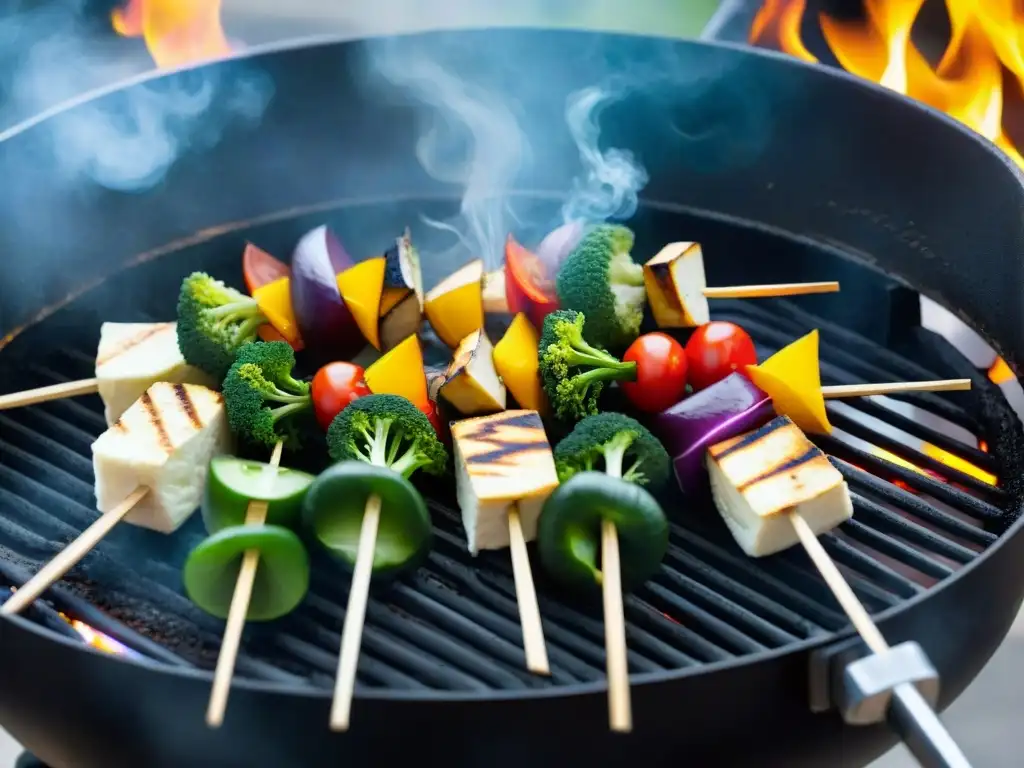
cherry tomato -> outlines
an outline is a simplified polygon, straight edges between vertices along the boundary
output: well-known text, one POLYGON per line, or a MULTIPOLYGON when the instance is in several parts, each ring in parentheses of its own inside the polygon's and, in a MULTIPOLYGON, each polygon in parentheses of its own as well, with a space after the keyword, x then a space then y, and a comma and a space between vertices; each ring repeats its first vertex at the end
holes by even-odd
POLYGON ((290 276, 291 272, 289 266, 249 242, 246 246, 243 256, 243 270, 245 282, 250 295, 257 289, 282 277, 290 276))
POLYGON ((643 335, 636 339, 623 356, 624 361, 637 363, 637 377, 635 382, 625 382, 621 385, 630 402, 639 410, 651 413, 659 412, 672 406, 684 397, 687 378, 687 363, 685 351, 681 344, 667 334, 655 332, 643 335))
POLYGON ((447 430, 437 406, 433 401, 428 400, 425 406, 420 408, 425 414, 433 427, 439 439, 445 443, 447 436, 447 430))
POLYGON ((685 349, 689 372, 689 383, 695 392, 708 387, 735 372, 745 373, 746 366, 757 364, 756 350, 751 337, 740 327, 730 322, 714 321, 698 327, 688 341, 685 349))
POLYGON ((553 282, 548 276, 544 265, 538 256, 524 247, 509 234, 506 243, 505 254, 506 296, 510 313, 526 312, 533 323, 538 327, 542 325, 544 316, 560 308, 553 282))
POLYGON ((320 425, 326 430, 337 415, 353 400, 372 394, 364 379, 364 368, 348 362, 335 362, 324 366, 317 372, 312 381, 311 392, 315 414, 320 425))

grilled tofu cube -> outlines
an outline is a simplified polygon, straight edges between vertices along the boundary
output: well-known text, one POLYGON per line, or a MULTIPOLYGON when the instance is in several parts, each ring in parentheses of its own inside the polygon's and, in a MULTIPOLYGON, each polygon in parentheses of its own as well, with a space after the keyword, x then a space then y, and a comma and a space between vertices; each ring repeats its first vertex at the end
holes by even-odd
POLYGON ((186 364, 178 348, 175 323, 104 323, 101 327, 95 370, 99 393, 104 403, 107 424, 112 425, 153 384, 160 381, 172 383, 186 383, 214 386, 212 379, 197 368, 186 364))
POLYGON ((801 515, 816 534, 824 533, 852 517, 853 509, 848 487, 841 474, 824 455, 788 417, 779 417, 759 429, 714 445, 708 451, 707 463, 714 501, 736 541, 750 557, 761 557, 778 552, 798 543, 799 539, 788 517, 790 512, 801 515))
POLYGON ((503 410, 506 405, 506 388, 496 371, 493 360, 493 346, 481 328, 469 334, 460 342, 446 371, 444 382, 440 385, 439 395, 452 405, 455 410, 464 415, 469 416, 488 414, 503 410))
POLYGON ((558 484, 553 454, 537 411, 519 410, 455 422, 451 428, 456 464, 457 492, 470 553, 475 554, 484 549, 500 549, 510 546, 508 513, 513 504, 517 505, 525 538, 528 542, 536 537, 537 524, 544 502, 558 484))
POLYGON ((160 382, 151 386, 92 446, 98 510, 105 513, 122 502, 139 487, 147 487, 150 491, 125 519, 128 523, 166 533, 172 533, 197 509, 202 498, 209 464, 213 457, 230 451, 231 436, 228 427, 224 403, 220 394, 203 386, 160 382))
POLYGON ((657 325, 662 328, 695 327, 709 322, 710 318, 708 303, 704 293, 706 281, 701 245, 694 242, 675 242, 667 245, 644 265, 645 286, 657 325))

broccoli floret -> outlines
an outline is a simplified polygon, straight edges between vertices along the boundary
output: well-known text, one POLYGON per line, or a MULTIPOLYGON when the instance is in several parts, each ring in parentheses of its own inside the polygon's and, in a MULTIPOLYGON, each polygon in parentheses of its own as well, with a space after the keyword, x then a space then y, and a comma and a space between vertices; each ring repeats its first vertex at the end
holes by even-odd
POLYGON ((564 482, 579 472, 604 469, 607 474, 641 485, 660 486, 669 479, 670 459, 666 450, 654 436, 636 420, 622 414, 609 412, 587 417, 578 423, 570 434, 556 446, 554 456, 560 481, 564 482))
POLYGON ((431 474, 440 475, 445 471, 448 456, 427 416, 405 398, 395 395, 380 394, 361 397, 353 401, 335 417, 328 430, 327 439, 330 456, 334 461, 357 460, 389 468, 407 478, 420 468, 431 474))
POLYGON ((267 322, 254 299, 247 296, 202 272, 195 272, 182 282, 177 309, 177 334, 179 348, 185 361, 218 379, 222 379, 234 362, 237 351, 243 345, 256 340, 258 327, 267 322))
POLYGON ((539 366, 543 387, 551 402, 557 417, 566 420, 577 420, 597 412, 597 403, 606 382, 620 380, 634 380, 636 375, 636 363, 621 361, 604 350, 587 343, 584 339, 585 318, 582 313, 570 310, 556 310, 545 317, 538 352, 539 366))
POLYGON ((646 297, 642 266, 632 260, 630 253, 634 243, 634 234, 625 226, 608 224, 595 227, 579 243, 563 263, 556 282, 557 294, 562 308, 586 312, 587 318, 586 339, 594 345, 617 351, 622 350, 638 336, 646 297))
POLYGON ((237 435, 250 442, 271 446, 282 440, 288 448, 300 447, 295 416, 312 410, 312 403, 309 384, 295 379, 292 374, 295 362, 293 349, 285 342, 259 342, 246 345, 240 350, 239 357, 229 370, 223 384, 223 392, 230 428, 237 435))

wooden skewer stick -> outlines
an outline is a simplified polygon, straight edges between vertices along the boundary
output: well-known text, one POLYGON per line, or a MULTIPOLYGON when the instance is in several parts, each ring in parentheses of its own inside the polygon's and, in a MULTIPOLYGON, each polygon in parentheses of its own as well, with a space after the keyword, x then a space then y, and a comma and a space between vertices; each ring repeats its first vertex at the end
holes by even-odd
POLYGON ((70 544, 14 593, 0 608, 0 614, 8 615, 17 614, 33 602, 88 554, 149 492, 148 488, 140 487, 116 507, 103 514, 86 529, 70 544))
MULTIPOLYGON (((259 551, 255 549, 245 551, 230 606, 221 647, 218 658, 206 716, 207 725, 211 728, 218 728, 223 723, 232 679, 259 561, 259 551)), ((279 441, 275 446, 268 466, 260 479, 269 493, 277 476, 283 450, 283 442, 279 441)), ((253 500, 247 506, 245 525, 261 525, 265 523, 268 507, 268 502, 253 500)))
POLYGON ((889 646, 876 625, 810 526, 803 517, 796 513, 790 513, 789 518, 803 546, 852 624, 870 650, 875 653, 881 653, 888 650, 889 646))
POLYGON ((69 382, 4 395, 0 395, 0 410, 10 409, 71 397, 98 393, 98 382, 96 378, 69 382))
POLYGON ((508 520, 510 539, 510 549, 517 600, 522 630, 527 669, 533 673, 541 675, 550 675, 550 669, 536 592, 524 534, 522 528, 518 506, 513 504, 508 513, 508 520))
POLYGON ((335 731, 347 731, 349 727, 351 710, 367 604, 381 510, 381 498, 372 494, 367 501, 361 526, 356 559, 342 633, 341 648, 330 716, 330 728, 335 731))
POLYGON ((621 571, 617 530, 612 522, 603 519, 601 528, 602 542, 602 584, 606 650, 606 671, 608 682, 608 700, 610 729, 616 732, 629 733, 632 729, 632 719, 623 600, 621 582, 621 571))
POLYGON ((822 387, 821 392, 825 399, 847 398, 915 392, 967 391, 971 389, 971 379, 950 379, 944 380, 872 384, 839 385, 822 387))
POLYGON ((705 298, 714 299, 740 298, 765 298, 839 292, 840 288, 839 281, 825 281, 821 282, 791 283, 703 288, 703 294, 705 298))

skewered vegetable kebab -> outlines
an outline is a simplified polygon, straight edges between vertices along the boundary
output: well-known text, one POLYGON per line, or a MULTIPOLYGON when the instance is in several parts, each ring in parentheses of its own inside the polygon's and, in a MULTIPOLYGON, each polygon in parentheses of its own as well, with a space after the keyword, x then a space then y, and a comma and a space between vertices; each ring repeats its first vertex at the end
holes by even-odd
POLYGON ((830 399, 915 392, 962 391, 971 389, 971 379, 963 379, 854 385, 821 386, 818 349, 819 345, 819 332, 815 330, 785 347, 759 365, 747 367, 746 373, 754 384, 769 395, 778 414, 788 416, 803 430, 810 433, 829 434, 832 428, 826 415, 825 400, 830 399))
POLYGON ((294 378, 295 355, 291 345, 277 341, 245 344, 239 351, 224 380, 223 393, 229 427, 243 441, 272 448, 270 463, 247 462, 219 463, 213 471, 213 483, 204 496, 204 520, 212 535, 190 553, 183 571, 186 592, 198 606, 227 621, 215 673, 206 719, 209 727, 219 727, 223 721, 242 632, 246 620, 271 620, 292 611, 303 598, 308 587, 309 565, 305 549, 297 535, 282 525, 267 524, 273 502, 274 520, 296 522, 295 506, 312 481, 311 476, 289 470, 282 477, 279 468, 284 448, 298 446, 304 421, 312 421, 313 407, 309 384, 294 378), (255 581, 261 560, 277 578, 255 581))
POLYGON ((559 483, 551 450, 539 413, 531 410, 515 410, 454 422, 451 427, 455 459, 457 495, 470 553, 476 555, 480 550, 510 547, 517 598, 523 632, 527 669, 538 674, 550 674, 547 654, 526 543, 536 538, 538 521, 544 502, 559 483))
POLYGON ((199 506, 209 465, 213 457, 229 451, 231 440, 223 400, 220 394, 200 385, 155 383, 92 445, 99 518, 5 602, 0 611, 7 614, 17 613, 32 602, 87 554, 120 520, 165 533, 174 532, 199 506))
POLYGON ((618 413, 606 413, 585 417, 555 449, 555 460, 561 485, 547 499, 538 525, 538 545, 542 563, 551 575, 568 586, 585 589, 600 585, 603 592, 609 696, 609 719, 612 730, 628 733, 632 726, 622 593, 640 585, 655 573, 667 551, 669 531, 667 520, 658 502, 641 486, 660 487, 669 477, 669 456, 657 439, 636 420, 618 413), (623 545, 620 557, 620 535, 623 545))
POLYGON ((110 426, 153 384, 158 382, 198 384, 212 387, 214 379, 195 367, 187 365, 178 348, 175 323, 108 323, 101 325, 95 369, 95 378, 59 384, 7 395, 0 395, 0 411, 70 397, 98 393, 104 402, 106 423, 110 426))
POLYGON ((327 434, 331 458, 337 462, 314 481, 304 504, 303 516, 308 530, 333 556, 354 568, 343 630, 330 727, 340 731, 348 730, 357 665, 371 577, 389 575, 418 565, 429 549, 432 528, 425 502, 407 478, 420 469, 432 474, 443 474, 447 463, 447 453, 426 416, 407 399, 393 395, 372 395, 353 401, 333 421, 327 434))
POLYGON ((664 328, 681 328, 702 326, 710 321, 708 299, 721 298, 763 298, 837 292, 840 288, 839 283, 834 281, 707 288, 701 244, 694 242, 675 242, 667 245, 643 266, 643 278, 657 326, 664 328))

